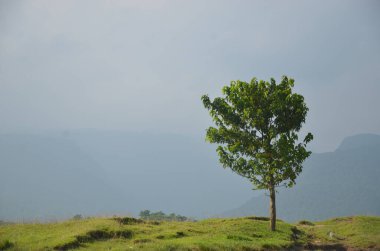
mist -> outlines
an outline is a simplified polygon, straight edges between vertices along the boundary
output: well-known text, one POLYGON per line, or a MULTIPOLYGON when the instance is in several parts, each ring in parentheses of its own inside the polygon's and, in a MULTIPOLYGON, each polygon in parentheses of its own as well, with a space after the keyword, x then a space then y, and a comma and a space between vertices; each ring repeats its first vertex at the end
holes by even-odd
POLYGON ((345 137, 360 133, 380 133, 380 117, 376 115, 380 106, 380 43, 379 16, 380 4, 376 1, 331 1, 322 5, 316 1, 185 1, 39 1, 0 1, 0 116, 2 120, 0 127, 1 133, 61 131, 85 128, 133 132, 172 133, 203 139, 205 130, 212 122, 200 101, 201 94, 219 95, 222 87, 232 80, 249 81, 253 76, 264 80, 274 76, 278 81, 284 73, 296 79, 296 90, 304 95, 310 109, 304 131, 312 131, 316 137, 311 148, 317 152, 333 151, 345 137))

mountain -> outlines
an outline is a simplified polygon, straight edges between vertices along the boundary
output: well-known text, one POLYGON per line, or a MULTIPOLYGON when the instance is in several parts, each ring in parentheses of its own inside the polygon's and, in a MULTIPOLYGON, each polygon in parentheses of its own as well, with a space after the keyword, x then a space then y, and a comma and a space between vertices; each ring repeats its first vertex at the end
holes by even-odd
MULTIPOLYGON (((380 139, 380 135, 368 134, 364 134, 345 138, 336 151, 332 152, 317 154, 313 154, 305 163, 304 170, 299 177, 295 187, 286 189, 279 189, 277 196, 277 203, 278 217, 289 221, 293 221, 303 219, 320 220, 333 217, 353 215, 380 215, 380 139)), ((266 196, 263 195, 252 198, 240 207, 222 213, 223 216, 268 215, 269 200, 266 196)))
POLYGON ((91 214, 101 214, 115 208, 122 195, 103 180, 101 175, 104 173, 98 164, 86 154, 72 141, 33 135, 0 135, 0 218, 10 220, 56 219, 84 212, 91 214))
POLYGON ((188 216, 203 217, 215 214, 226 208, 243 203, 251 194, 250 184, 238 176, 219 167, 214 148, 204 142, 202 138, 197 139, 178 135, 164 134, 130 133, 110 131, 80 130, 61 133, 48 133, 36 135, 18 134, 0 135, 0 220, 11 220, 56 219, 71 217, 76 214, 90 215, 137 214, 143 209, 162 210, 168 213, 173 212, 188 216))
POLYGON ((134 198, 137 203, 128 207, 129 211, 135 214, 144 209, 169 211, 188 216, 204 217, 213 215, 224 208, 243 203, 251 194, 249 182, 229 171, 224 170, 219 165, 215 151, 215 147, 206 143, 203 137, 194 137, 172 134, 133 133, 113 131, 74 131, 65 136, 74 142, 103 168, 107 182, 112 184, 129 198, 134 198))
MULTIPOLYGON (((215 146, 205 143, 203 138, 171 134, 132 133, 114 131, 78 130, 60 133, 54 132, 39 134, 16 134, 0 135, 0 220, 11 220, 58 219, 71 217, 76 214, 89 215, 137 214, 142 210, 165 211, 193 217, 260 215, 267 215, 269 202, 262 192, 252 191, 248 181, 228 170, 221 168, 215 152, 215 146)), ((337 216, 360 214, 369 214, 380 215, 379 171, 380 155, 380 135, 358 135, 344 140, 339 148, 334 152, 313 155, 308 159, 295 187, 288 189, 281 189, 277 197, 279 217, 289 221, 305 218, 314 220, 337 216)))

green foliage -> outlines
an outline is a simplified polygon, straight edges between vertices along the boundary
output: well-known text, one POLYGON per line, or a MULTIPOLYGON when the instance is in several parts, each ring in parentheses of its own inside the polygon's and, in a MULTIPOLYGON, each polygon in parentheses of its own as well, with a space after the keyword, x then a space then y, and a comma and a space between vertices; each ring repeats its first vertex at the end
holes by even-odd
POLYGON ((143 223, 143 220, 130 217, 117 217, 113 218, 118 222, 119 222, 119 224, 127 225, 132 224, 136 224, 143 223))
POLYGON ((13 243, 8 240, 2 240, 4 241, 0 241, 0 250, 6 250, 11 248, 15 245, 13 243))
POLYGON ((173 213, 167 215, 161 211, 155 212, 151 212, 148 210, 142 210, 139 215, 141 219, 145 220, 162 221, 195 221, 192 219, 181 215, 177 215, 173 213))
POLYGON ((220 161, 225 168, 230 168, 238 174, 249 179, 257 189, 270 189, 276 186, 283 185, 291 187, 295 184, 296 178, 302 170, 302 162, 312 153, 306 150, 306 146, 313 138, 312 134, 308 133, 302 142, 298 142, 298 133, 305 120, 308 110, 303 97, 293 92, 294 80, 284 76, 278 85, 273 78, 268 82, 253 78, 250 83, 239 81, 232 81, 230 85, 223 87, 223 97, 218 97, 212 100, 206 95, 202 96, 203 105, 209 110, 216 127, 207 128, 206 139, 211 143, 219 144, 217 150, 220 161))
POLYGON ((83 219, 83 216, 81 214, 77 214, 73 216, 72 219, 75 220, 79 220, 83 219))

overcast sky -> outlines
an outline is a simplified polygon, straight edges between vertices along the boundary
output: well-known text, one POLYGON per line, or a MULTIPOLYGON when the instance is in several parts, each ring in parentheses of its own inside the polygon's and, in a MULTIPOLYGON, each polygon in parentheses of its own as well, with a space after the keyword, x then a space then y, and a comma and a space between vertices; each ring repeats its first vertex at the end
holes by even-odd
POLYGON ((36 0, 24 1, 0 0, 0 132, 88 128, 177 133, 203 137, 206 127, 210 125, 211 121, 200 100, 201 95, 207 93, 213 97, 220 94, 221 87, 236 79, 248 81, 253 77, 267 79, 272 76, 279 80, 284 73, 296 79, 296 91, 304 95, 310 110, 305 128, 315 134, 313 149, 320 152, 334 150, 344 137, 359 133, 380 133, 380 1, 245 1, 237 0, 223 1, 107 0, 101 1, 55 0, 36 0))

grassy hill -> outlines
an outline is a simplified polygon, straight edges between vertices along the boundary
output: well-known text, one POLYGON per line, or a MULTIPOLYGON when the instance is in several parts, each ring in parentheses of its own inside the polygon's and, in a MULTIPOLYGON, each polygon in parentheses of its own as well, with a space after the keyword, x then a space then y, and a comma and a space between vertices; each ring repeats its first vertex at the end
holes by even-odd
POLYGON ((372 217, 356 216, 352 217, 338 218, 314 223, 305 221, 298 224, 290 224, 280 221, 278 223, 278 229, 275 233, 268 230, 268 219, 260 217, 233 218, 223 219, 209 219, 196 222, 168 222, 146 221, 130 218, 92 218, 80 220, 70 220, 62 222, 42 224, 38 223, 18 224, 6 224, 0 225, 0 250, 135 250, 248 250, 303 249, 368 250, 380 250, 380 217, 372 217))

